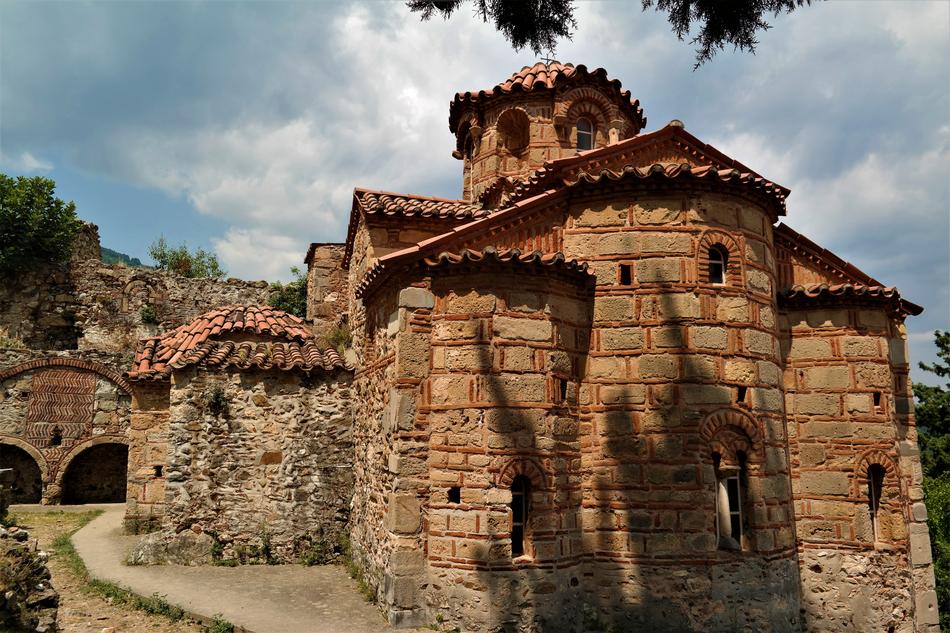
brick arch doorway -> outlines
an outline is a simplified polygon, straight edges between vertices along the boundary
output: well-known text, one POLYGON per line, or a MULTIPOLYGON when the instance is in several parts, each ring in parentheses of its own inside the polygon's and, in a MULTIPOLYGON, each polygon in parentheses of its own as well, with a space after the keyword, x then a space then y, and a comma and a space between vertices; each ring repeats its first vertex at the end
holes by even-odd
POLYGON ((121 443, 100 443, 83 449, 73 457, 65 467, 61 481, 62 496, 61 503, 65 505, 92 503, 118 503, 126 501, 128 456, 128 445, 121 443))
POLYGON ((14 445, 0 442, 0 469, 12 468, 12 480, 11 503, 18 504, 27 503, 31 504, 40 503, 42 497, 43 479, 41 467, 33 456, 24 449, 14 445))

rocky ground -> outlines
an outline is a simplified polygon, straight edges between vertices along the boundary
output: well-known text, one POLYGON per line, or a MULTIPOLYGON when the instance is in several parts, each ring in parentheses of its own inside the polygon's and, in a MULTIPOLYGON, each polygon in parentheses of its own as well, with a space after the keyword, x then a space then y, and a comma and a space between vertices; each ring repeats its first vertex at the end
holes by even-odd
POLYGON ((89 589, 88 583, 75 572, 71 565, 67 555, 54 552, 53 543, 58 536, 71 532, 86 522, 91 516, 86 513, 67 513, 55 511, 40 513, 24 513, 16 517, 18 524, 28 530, 31 539, 38 539, 40 549, 50 552, 48 565, 52 578, 52 585, 61 596, 57 622, 60 630, 69 633, 201 633, 206 630, 200 625, 184 620, 175 621, 167 617, 148 613, 110 597, 105 597, 89 589))

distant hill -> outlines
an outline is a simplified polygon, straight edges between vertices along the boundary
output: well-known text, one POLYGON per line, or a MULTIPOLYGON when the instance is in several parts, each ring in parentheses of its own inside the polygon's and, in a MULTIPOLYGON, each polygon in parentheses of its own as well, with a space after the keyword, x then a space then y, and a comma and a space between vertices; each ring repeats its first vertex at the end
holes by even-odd
POLYGON ((101 247, 101 260, 105 263, 109 264, 122 263, 130 267, 151 268, 151 267, 143 264, 140 259, 131 257, 126 254, 119 252, 113 250, 105 247, 101 247))

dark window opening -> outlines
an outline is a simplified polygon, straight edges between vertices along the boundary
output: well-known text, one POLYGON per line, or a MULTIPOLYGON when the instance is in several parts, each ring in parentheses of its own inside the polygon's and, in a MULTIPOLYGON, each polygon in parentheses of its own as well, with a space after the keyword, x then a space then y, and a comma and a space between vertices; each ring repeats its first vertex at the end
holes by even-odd
POLYGON ((868 469, 867 473, 868 477, 868 500, 870 517, 874 539, 876 541, 880 540, 878 516, 879 512, 885 474, 884 468, 878 464, 872 464, 868 469))
POLYGON ((742 403, 746 401, 747 393, 747 386, 737 386, 737 402, 742 403))
POLYGON ((154 467, 153 465, 154 472, 154 476, 158 478, 162 477, 163 475, 163 466, 161 465, 155 465, 154 467))
POLYGON ((874 391, 873 394, 873 404, 876 410, 880 411, 882 404, 881 406, 882 398, 882 393, 879 391, 874 391))
POLYGON ((620 285, 632 285, 632 266, 629 264, 620 264, 619 267, 620 285))
POLYGON ((577 146, 577 150, 584 151, 592 149, 594 145, 594 127, 591 121, 586 118, 578 118, 576 126, 577 146))
POLYGON ((568 381, 562 378, 558 378, 557 380, 559 391, 559 401, 564 403, 567 399, 568 389, 568 381))
POLYGON ((529 519, 530 495, 530 481, 524 474, 514 477, 511 488, 512 496, 511 507, 512 517, 511 540, 513 557, 523 556, 526 550, 525 545, 526 527, 529 519))
POLYGON ((448 501, 451 503, 460 503, 460 487, 456 486, 450 488, 448 492, 448 501))
POLYGON ((50 446, 60 446, 62 443, 62 431, 59 426, 55 426, 52 431, 50 439, 50 446))
POLYGON ((724 284, 728 261, 728 252, 721 246, 717 245, 710 248, 708 253, 709 265, 709 283, 716 284, 724 284))

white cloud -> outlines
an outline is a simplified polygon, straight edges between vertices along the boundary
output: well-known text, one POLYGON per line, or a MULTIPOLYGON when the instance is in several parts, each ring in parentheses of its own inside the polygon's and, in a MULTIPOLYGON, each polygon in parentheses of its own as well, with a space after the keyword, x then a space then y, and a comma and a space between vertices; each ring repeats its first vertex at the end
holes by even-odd
POLYGON ((54 166, 51 162, 35 157, 31 152, 23 152, 16 156, 11 156, 0 151, 0 167, 11 172, 18 172, 21 174, 32 174, 38 172, 48 172, 52 170, 54 166))
POLYGON ((245 279, 270 279, 287 278, 290 267, 303 267, 303 254, 307 246, 306 240, 294 239, 285 235, 240 229, 231 229, 221 238, 213 240, 214 247, 228 275, 245 279))

